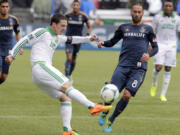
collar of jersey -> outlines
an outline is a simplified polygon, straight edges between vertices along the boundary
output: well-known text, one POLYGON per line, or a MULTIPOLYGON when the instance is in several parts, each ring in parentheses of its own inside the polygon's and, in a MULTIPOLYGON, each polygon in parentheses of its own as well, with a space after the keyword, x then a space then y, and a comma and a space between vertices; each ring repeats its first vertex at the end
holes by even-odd
MULTIPOLYGON (((172 11, 171 17, 174 18, 175 17, 175 13, 173 12, 172 11)), ((165 13, 166 12, 163 12, 163 16, 166 16, 165 13)))
POLYGON ((52 29, 48 26, 48 27, 45 28, 50 32, 50 33, 53 37, 55 34, 52 29))
POLYGON ((6 15, 4 18, 1 14, 0 17, 2 19, 6 19, 10 16, 6 15))

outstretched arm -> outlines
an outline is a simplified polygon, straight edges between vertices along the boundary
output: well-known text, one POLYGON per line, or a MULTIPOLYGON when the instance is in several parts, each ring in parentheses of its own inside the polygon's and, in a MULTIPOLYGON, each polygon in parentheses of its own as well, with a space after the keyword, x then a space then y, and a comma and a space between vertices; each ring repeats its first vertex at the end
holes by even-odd
POLYGON ((65 36, 61 35, 63 36, 59 36, 60 40, 60 44, 68 43, 69 44, 74 44, 87 43, 91 41, 98 41, 99 39, 99 37, 95 35, 89 36, 65 36))
POLYGON ((104 41, 99 42, 97 46, 99 47, 97 48, 102 48, 102 46, 108 47, 112 47, 113 46, 122 38, 123 38, 123 31, 121 29, 121 25, 116 31, 114 35, 110 40, 104 41))

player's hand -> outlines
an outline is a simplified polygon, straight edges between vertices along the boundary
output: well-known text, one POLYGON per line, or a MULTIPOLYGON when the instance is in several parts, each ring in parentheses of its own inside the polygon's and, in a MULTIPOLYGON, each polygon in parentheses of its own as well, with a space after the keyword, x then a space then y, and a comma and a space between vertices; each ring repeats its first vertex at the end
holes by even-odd
POLYGON ((13 61, 14 60, 12 56, 10 55, 5 57, 5 61, 9 64, 11 64, 13 61))
POLYGON ((144 53, 141 58, 141 62, 148 62, 148 61, 150 57, 148 53, 144 53))
POLYGON ((104 43, 105 42, 101 41, 97 44, 98 48, 102 48, 102 46, 104 43))
POLYGON ((20 55, 23 55, 24 51, 24 49, 22 47, 19 52, 20 55))
POLYGON ((92 35, 90 39, 90 41, 98 41, 99 39, 100 38, 96 35, 92 35))

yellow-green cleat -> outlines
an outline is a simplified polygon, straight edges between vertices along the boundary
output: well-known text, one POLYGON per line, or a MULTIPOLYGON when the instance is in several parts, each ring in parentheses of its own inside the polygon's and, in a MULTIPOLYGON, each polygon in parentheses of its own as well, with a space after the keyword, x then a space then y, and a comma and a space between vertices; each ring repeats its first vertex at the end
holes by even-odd
POLYGON ((166 99, 165 95, 161 95, 160 98, 160 99, 162 102, 166 102, 167 101, 167 97, 166 99))
POLYGON ((150 91, 150 94, 153 98, 156 94, 156 89, 158 89, 154 86, 153 85, 150 91))

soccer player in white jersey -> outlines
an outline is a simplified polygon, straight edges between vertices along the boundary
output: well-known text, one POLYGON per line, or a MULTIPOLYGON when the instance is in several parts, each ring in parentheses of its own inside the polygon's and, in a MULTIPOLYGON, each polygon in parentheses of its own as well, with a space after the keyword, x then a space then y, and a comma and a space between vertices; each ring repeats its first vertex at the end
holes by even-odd
POLYGON ((158 45, 159 47, 159 52, 155 55, 155 59, 154 64, 155 64, 155 68, 153 71, 152 80, 153 78, 152 87, 150 91, 150 94, 153 98, 156 94, 156 91, 158 82, 158 78, 161 70, 164 65, 164 74, 162 84, 162 90, 160 96, 160 100, 165 102, 166 101, 167 101, 166 95, 171 78, 171 68, 176 66, 176 55, 177 33, 178 31, 178 37, 180 37, 180 22, 179 18, 173 11, 173 2, 170 0, 165 0, 164 3, 163 7, 163 11, 162 13, 155 16, 153 20, 153 27, 156 33, 158 45))
POLYGON ((72 129, 70 123, 71 119, 72 111, 71 99, 75 100, 83 105, 88 108, 93 116, 100 112, 104 110, 109 110, 112 106, 104 106, 96 104, 89 100, 79 91, 72 86, 67 77, 62 74, 59 70, 52 66, 52 57, 54 52, 56 48, 59 44, 70 43, 76 44, 81 43, 86 43, 90 41, 98 40, 98 37, 96 35, 83 37, 76 36, 70 37, 72 36, 65 36, 61 35, 66 29, 67 21, 65 16, 58 14, 52 15, 50 26, 45 28, 39 28, 35 30, 20 40, 13 48, 10 52, 10 55, 6 57, 6 62, 11 63, 15 58, 21 48, 27 44, 32 45, 31 57, 32 79, 37 86, 50 96, 57 99, 62 103, 60 108, 62 119, 63 127, 63 131, 62 135, 79 135, 74 131, 72 129))

